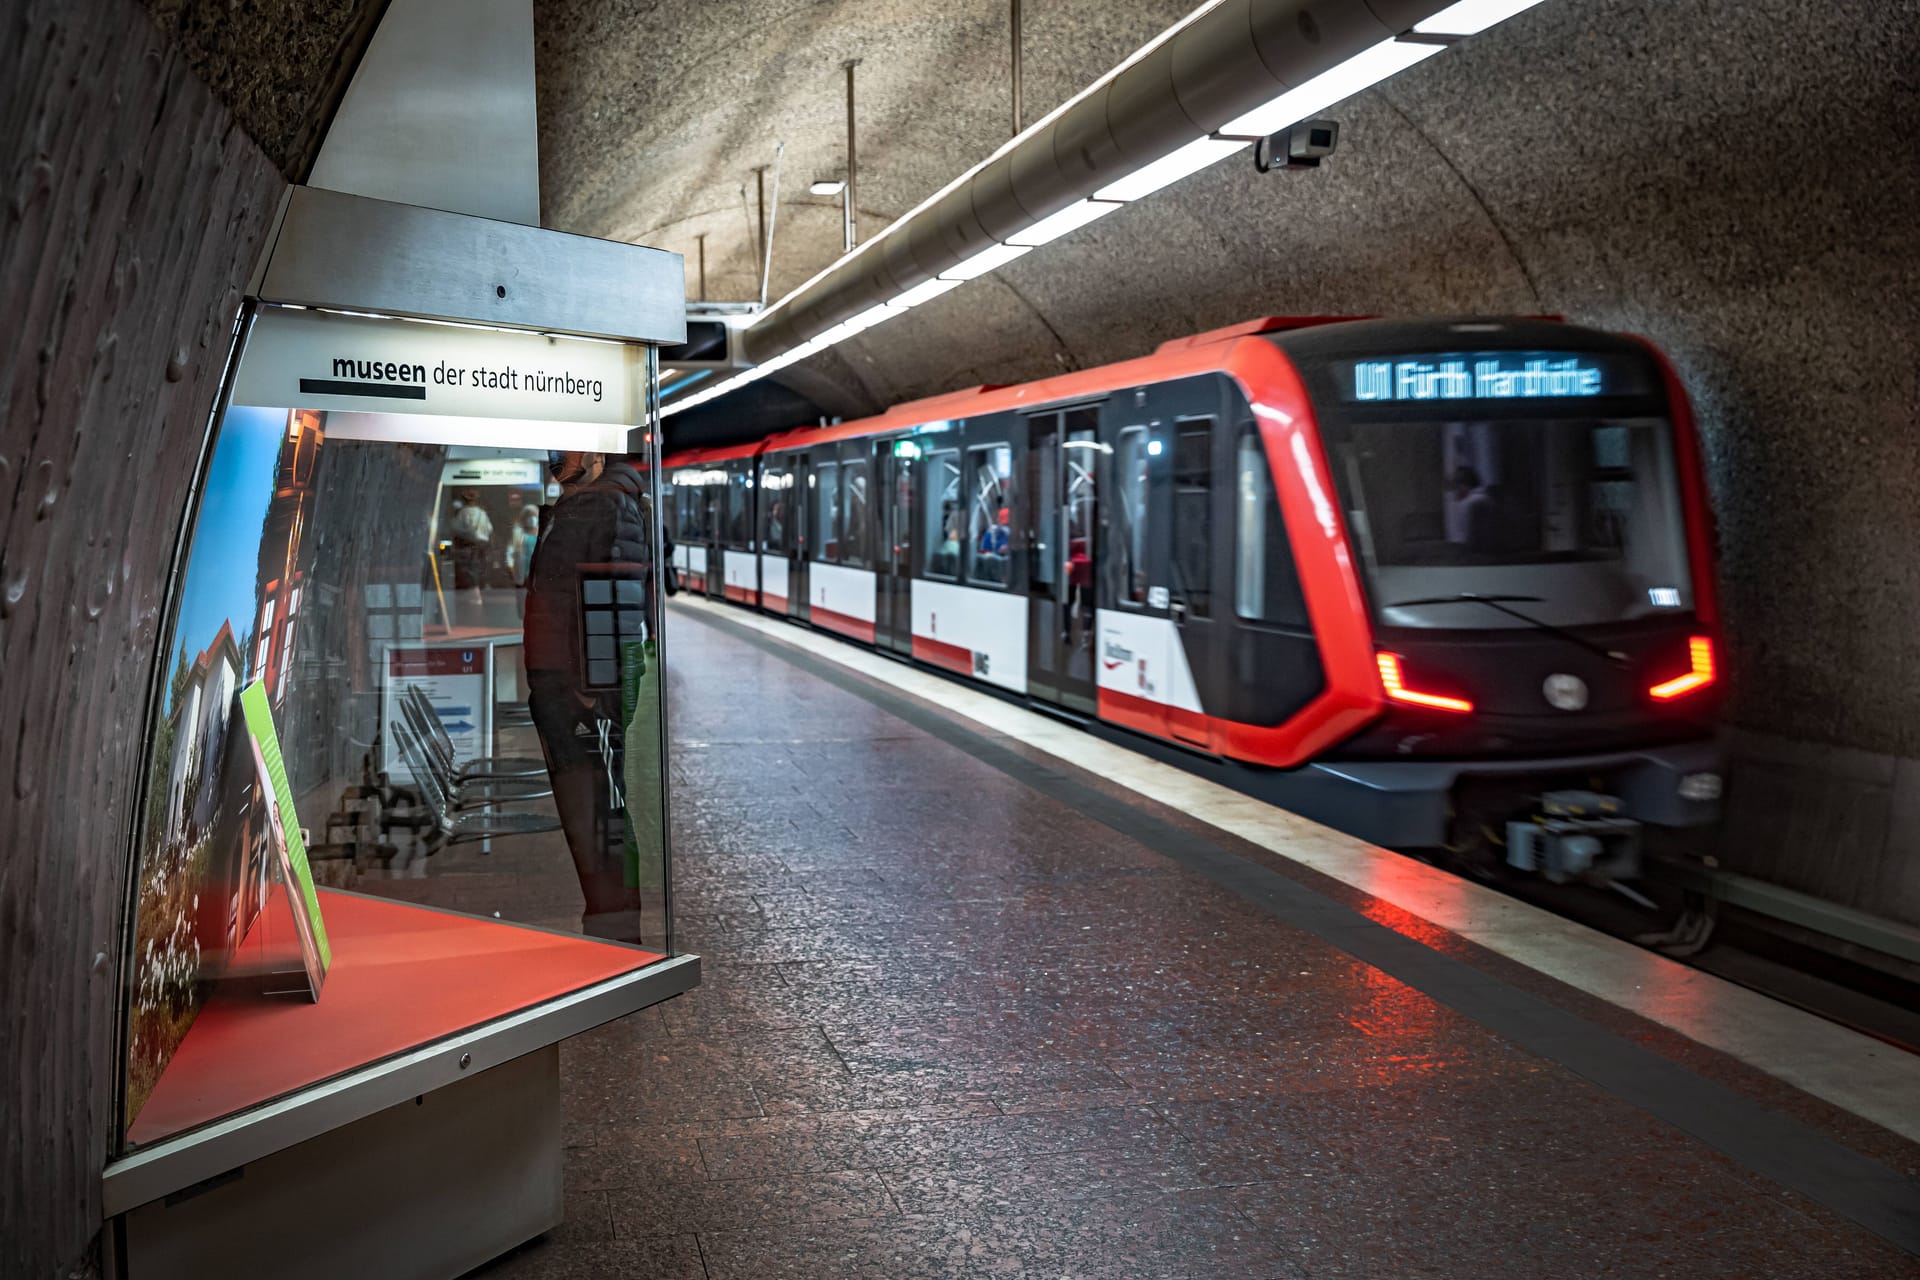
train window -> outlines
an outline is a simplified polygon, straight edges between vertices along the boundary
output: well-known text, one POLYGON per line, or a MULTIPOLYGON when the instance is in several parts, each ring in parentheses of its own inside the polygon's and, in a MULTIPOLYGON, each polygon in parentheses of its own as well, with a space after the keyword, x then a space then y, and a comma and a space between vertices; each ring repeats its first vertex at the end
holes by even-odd
POLYGON ((864 567, 868 554, 868 464, 864 459, 844 463, 842 470, 844 521, 839 563, 864 567))
POLYGON ((728 472, 726 482, 726 543, 737 548, 751 548, 748 494, 744 475, 728 472))
POLYGON ((1148 594, 1146 555, 1148 512, 1148 433, 1145 427, 1135 426, 1121 430, 1115 461, 1119 501, 1115 513, 1116 535, 1113 552, 1119 572, 1117 599, 1123 604, 1138 607, 1145 604, 1148 594))
POLYGON ((760 549, 769 554, 783 554, 787 548, 787 476, 783 472, 771 469, 761 472, 758 485, 760 502, 758 517, 759 525, 760 549))
POLYGON ((839 540, 840 488, 838 463, 822 462, 816 469, 818 483, 814 508, 816 522, 814 542, 818 559, 827 562, 837 562, 839 558, 839 540))
POLYGON ((1011 580, 1010 484, 1011 447, 1003 444, 968 450, 971 470, 968 580, 975 584, 1005 587, 1011 580))
POLYGON ((1211 449, 1213 418, 1181 420, 1176 427, 1173 475, 1173 557, 1174 589, 1192 617, 1208 618, 1211 604, 1211 449))
POLYGON ((1362 515, 1369 535, 1362 545, 1377 604, 1396 625, 1435 627, 1502 627, 1528 624, 1459 598, 1498 592, 1537 598, 1527 611, 1554 625, 1588 625, 1648 616, 1692 603, 1671 433, 1662 419, 1502 418, 1355 424, 1346 430, 1341 479, 1356 528, 1362 515))
POLYGON ((966 517, 960 499, 960 464, 958 451, 931 452, 927 457, 928 499, 925 508, 925 545, 928 549, 926 576, 951 580, 957 578, 966 517))
POLYGON ((1243 619, 1302 629, 1309 625, 1296 568, 1280 510, 1276 485, 1270 473, 1262 439, 1256 428, 1249 426, 1241 433, 1236 458, 1235 518, 1236 534, 1235 612, 1243 619))

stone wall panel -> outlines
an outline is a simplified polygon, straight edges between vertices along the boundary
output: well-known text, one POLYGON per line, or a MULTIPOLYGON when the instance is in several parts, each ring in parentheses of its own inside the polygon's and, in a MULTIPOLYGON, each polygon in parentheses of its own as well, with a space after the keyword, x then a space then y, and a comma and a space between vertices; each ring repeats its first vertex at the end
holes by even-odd
POLYGON ((283 185, 280 175, 132 0, 10 1, 0 8, 0 350, 0 843, 0 1096, 10 1100, 9 1136, 0 1149, 0 1232, 8 1275, 86 1274, 97 1266, 98 1177, 112 1141, 118 963, 143 723, 173 548, 226 358, 243 285, 283 185))

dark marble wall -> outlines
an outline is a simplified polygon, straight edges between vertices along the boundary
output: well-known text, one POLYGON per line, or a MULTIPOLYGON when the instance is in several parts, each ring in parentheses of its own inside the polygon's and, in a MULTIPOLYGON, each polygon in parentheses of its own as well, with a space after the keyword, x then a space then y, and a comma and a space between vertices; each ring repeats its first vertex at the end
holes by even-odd
MULTIPOLYGON (((171 560, 245 281, 283 185, 309 162, 334 84, 358 53, 334 30, 334 53, 298 64, 240 121, 195 72, 213 63, 161 32, 136 0, 0 0, 0 496, 0 1003, 0 1090, 8 1118, 0 1155, 0 1270, 9 1276, 89 1274, 98 1269, 98 1175, 111 1145, 116 989, 141 734, 171 560)), ((255 23, 262 6, 198 6, 255 23)))

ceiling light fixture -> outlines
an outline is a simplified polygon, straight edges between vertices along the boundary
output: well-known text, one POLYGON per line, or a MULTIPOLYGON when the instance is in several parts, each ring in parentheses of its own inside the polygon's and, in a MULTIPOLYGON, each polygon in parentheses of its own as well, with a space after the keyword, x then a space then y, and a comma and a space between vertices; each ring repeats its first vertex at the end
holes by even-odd
POLYGON ((1012 244, 997 244, 983 250, 942 273, 940 277, 943 281, 958 283, 977 278, 1031 251, 1031 246, 1012 244))
POLYGON ((1009 244, 1031 248, 1042 246, 1123 207, 1121 203, 1097 199, 1085 199, 1063 209, 1010 236, 1009 244))
MULTIPOLYGON (((1244 150, 1246 146, 1352 97, 1444 50, 1453 38, 1473 35, 1535 6, 1542 0, 1460 0, 1414 25, 1406 37, 1388 38, 1230 121, 1213 134, 1191 140, 1077 202, 1026 227, 895 298, 872 307, 760 365, 663 406, 663 417, 687 409, 797 362, 1000 267, 1075 230, 1244 150)), ((1026 137, 1046 125, 1216 5, 1210 0, 1014 139, 897 220, 852 255, 870 251, 1026 137)), ((767 317, 846 261, 845 256, 755 317, 756 321, 767 317)), ((819 180, 808 187, 817 196, 839 195, 846 189, 844 180, 819 180)))
POLYGON ((1267 136, 1353 96, 1445 49, 1444 44, 1387 39, 1222 126, 1218 133, 1224 137, 1251 140, 1267 136))
POLYGON ((1535 6, 1542 0, 1459 0, 1459 2, 1425 20, 1415 24, 1413 31, 1422 34, 1473 35, 1535 6))
POLYGON ((1130 202, 1154 193, 1249 146, 1246 141, 1203 137, 1185 144, 1171 153, 1112 183, 1095 193, 1095 199, 1130 202))

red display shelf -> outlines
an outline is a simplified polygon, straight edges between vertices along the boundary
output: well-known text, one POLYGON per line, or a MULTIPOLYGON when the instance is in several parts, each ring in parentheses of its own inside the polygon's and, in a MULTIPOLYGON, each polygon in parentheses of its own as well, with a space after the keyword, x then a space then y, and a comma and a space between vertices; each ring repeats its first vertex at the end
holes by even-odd
MULTIPOLYGON (((322 888, 321 905, 334 959, 318 1003, 299 995, 266 996, 239 983, 224 984, 202 1009, 127 1135, 135 1145, 151 1143, 366 1065, 654 963, 665 956, 629 946, 322 888)), ((291 943, 294 926, 285 899, 277 894, 236 957, 236 970, 261 967, 269 937, 291 943)), ((305 985, 304 973, 287 975, 288 985, 305 985)))

